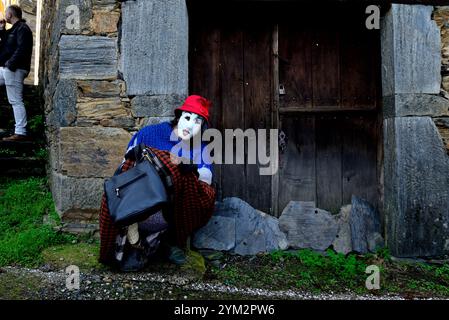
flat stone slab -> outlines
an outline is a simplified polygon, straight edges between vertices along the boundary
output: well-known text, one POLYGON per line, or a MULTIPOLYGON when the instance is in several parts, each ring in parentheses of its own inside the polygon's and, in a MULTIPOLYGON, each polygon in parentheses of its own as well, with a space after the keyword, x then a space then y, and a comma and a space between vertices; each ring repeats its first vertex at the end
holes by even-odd
POLYGON ((100 36, 63 35, 59 43, 59 69, 60 77, 64 79, 117 79, 117 43, 116 39, 100 36))
POLYGON ((336 237, 338 229, 337 223, 332 215, 326 211, 315 207, 315 202, 290 201, 283 211, 279 219, 279 224, 282 231, 286 233, 289 246, 295 248, 309 248, 322 251, 327 249, 332 243, 336 237))
POLYGON ((419 257, 441 255, 449 252, 449 189, 449 159, 443 142, 436 126, 430 117, 398 117, 384 120, 385 172, 385 187, 384 213, 388 220, 386 227, 386 239, 392 254, 398 257, 419 257))
POLYGON ((334 250, 339 253, 346 254, 352 251, 352 247, 351 230, 349 223, 349 219, 351 211, 351 205, 346 205, 341 208, 339 213, 335 216, 338 226, 338 231, 335 239, 332 244, 334 250))
POLYGON ((202 248, 207 248, 222 251, 227 251, 232 250, 235 246, 235 239, 236 229, 235 218, 231 217, 226 217, 217 215, 213 215, 209 221, 208 225, 198 231, 195 235, 194 239, 194 243, 195 247, 202 248))
POLYGON ((100 208, 103 191, 103 187, 104 179, 98 178, 75 178, 52 172, 51 177, 52 193, 56 209, 59 215, 65 219, 78 221, 83 220, 92 220, 98 217, 98 213, 100 208))
POLYGON ((196 248, 203 249, 223 250, 242 255, 253 255, 262 252, 267 252, 280 249, 282 250, 287 248, 287 240, 285 236, 279 228, 277 219, 253 208, 247 202, 235 197, 223 199, 223 202, 217 202, 214 214, 206 226, 197 231, 193 239, 193 244, 196 248))
POLYGON ((118 128, 88 127, 62 127, 59 134, 60 138, 59 155, 60 153, 60 172, 68 176, 79 177, 93 177, 106 178, 112 176, 122 160, 131 136, 126 130, 118 128))
POLYGON ((379 214, 372 205, 365 200, 353 195, 351 201, 351 210, 349 216, 349 224, 351 232, 352 246, 353 251, 363 254, 370 252, 374 252, 377 248, 383 246, 383 239, 381 235, 381 226, 379 214))
POLYGON ((137 96, 131 100, 131 109, 134 117, 168 117, 174 115, 174 109, 182 105, 185 99, 185 96, 175 95, 157 95, 153 96, 137 96))
POLYGON ((391 8, 386 15, 381 26, 382 56, 382 81, 383 95, 390 95, 398 93, 423 93, 438 94, 441 86, 441 40, 440 29, 432 18, 433 6, 429 5, 418 5, 392 4, 391 8))
POLYGON ((188 86, 188 16, 185 0, 138 0, 122 2, 121 69, 127 85, 127 95, 183 94, 187 94, 188 86))

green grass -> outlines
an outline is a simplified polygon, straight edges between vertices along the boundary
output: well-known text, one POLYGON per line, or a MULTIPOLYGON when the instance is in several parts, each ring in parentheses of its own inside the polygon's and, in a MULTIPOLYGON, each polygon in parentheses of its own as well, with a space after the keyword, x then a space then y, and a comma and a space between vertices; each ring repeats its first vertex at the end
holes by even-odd
POLYGON ((16 180, 4 178, 0 183, 0 266, 10 265, 14 264, 26 266, 35 266, 42 262, 42 250, 51 246, 66 243, 73 240, 74 237, 54 231, 50 225, 43 225, 43 215, 47 215, 57 223, 59 222, 59 218, 55 210, 54 204, 45 179, 32 177, 31 178, 20 180, 16 180))
POLYGON ((54 246, 43 250, 42 254, 44 261, 53 267, 61 269, 71 265, 76 265, 83 271, 101 270, 107 268, 98 262, 99 254, 99 244, 77 243, 75 244, 66 244, 54 246))
POLYGON ((255 287, 280 290, 295 289, 316 293, 343 292, 350 291, 360 294, 372 293, 377 294, 405 294, 411 296, 449 297, 449 263, 439 266, 420 263, 393 262, 387 249, 380 249, 375 253, 362 256, 353 254, 345 255, 328 250, 324 253, 320 253, 307 249, 302 249, 295 251, 275 251, 269 254, 259 255, 251 260, 247 258, 236 257, 223 268, 210 267, 209 277, 229 285, 241 287, 255 287), (380 290, 369 290, 364 286, 368 275, 365 271, 368 265, 377 265, 380 270, 380 290))

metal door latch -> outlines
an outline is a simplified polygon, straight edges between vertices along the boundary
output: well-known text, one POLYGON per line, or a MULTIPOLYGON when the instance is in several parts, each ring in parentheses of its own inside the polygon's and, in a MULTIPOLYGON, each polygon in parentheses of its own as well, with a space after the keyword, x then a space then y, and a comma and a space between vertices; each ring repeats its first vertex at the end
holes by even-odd
POLYGON ((282 154, 284 153, 287 147, 288 140, 288 136, 286 135, 284 131, 281 130, 279 131, 278 140, 280 152, 282 154))
POLYGON ((287 94, 285 92, 285 88, 283 84, 280 84, 279 87, 279 95, 283 95, 287 94))

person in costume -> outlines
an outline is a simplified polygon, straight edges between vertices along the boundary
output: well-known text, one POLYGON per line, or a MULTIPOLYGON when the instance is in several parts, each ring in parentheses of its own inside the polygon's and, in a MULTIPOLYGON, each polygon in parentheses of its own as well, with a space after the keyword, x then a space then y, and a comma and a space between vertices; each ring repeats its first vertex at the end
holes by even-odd
MULTIPOLYGON (((206 147, 206 143, 192 143, 209 125, 209 109, 212 103, 203 97, 196 95, 190 95, 181 106, 175 109, 175 115, 174 120, 146 126, 133 135, 128 145, 126 154, 132 153, 132 149, 143 143, 152 150, 170 172, 173 180, 174 190, 174 197, 172 209, 162 215, 168 223, 167 237, 164 239, 167 255, 170 261, 177 264, 183 264, 186 260, 185 250, 188 240, 193 233, 208 222, 213 213, 215 201, 215 190, 212 186, 212 166, 209 160, 203 158, 203 152, 206 147), (190 163, 175 161, 173 160, 187 157, 190 163)), ((100 214, 100 262, 108 263, 114 260, 115 244, 119 229, 115 227, 110 219, 104 194, 100 214)), ((141 231, 145 223, 138 222, 128 227, 127 239, 133 245, 139 241, 141 231)), ((120 170, 124 172, 134 165, 134 161, 125 157, 120 170)))

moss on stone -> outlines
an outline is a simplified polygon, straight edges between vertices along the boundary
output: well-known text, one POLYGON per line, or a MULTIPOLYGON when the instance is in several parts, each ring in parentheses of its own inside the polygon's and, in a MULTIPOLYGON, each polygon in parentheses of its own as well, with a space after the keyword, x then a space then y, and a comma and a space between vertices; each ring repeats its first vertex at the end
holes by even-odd
POLYGON ((79 267, 81 271, 102 270, 107 268, 98 262, 99 252, 99 248, 98 244, 77 243, 77 244, 60 245, 45 249, 42 253, 43 258, 45 263, 47 263, 56 268, 65 268, 70 265, 75 265, 79 267))

